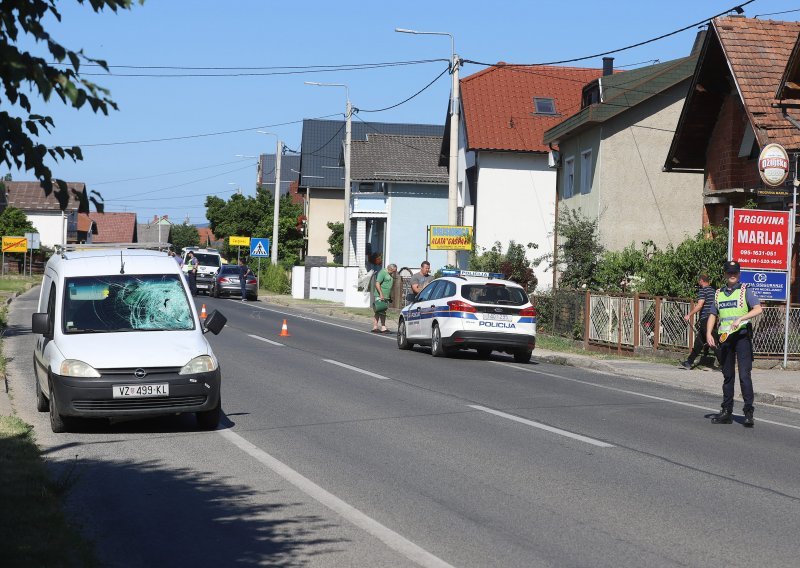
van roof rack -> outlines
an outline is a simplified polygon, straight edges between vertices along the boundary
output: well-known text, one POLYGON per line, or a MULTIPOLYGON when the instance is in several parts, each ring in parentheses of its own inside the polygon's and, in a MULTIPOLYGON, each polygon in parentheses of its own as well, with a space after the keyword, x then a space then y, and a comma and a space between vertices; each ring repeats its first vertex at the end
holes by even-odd
POLYGON ((63 245, 59 244, 55 244, 55 253, 63 256, 65 252, 72 252, 86 250, 128 249, 138 249, 164 251, 169 250, 172 244, 164 242, 138 242, 134 243, 97 243, 85 244, 71 243, 63 245))

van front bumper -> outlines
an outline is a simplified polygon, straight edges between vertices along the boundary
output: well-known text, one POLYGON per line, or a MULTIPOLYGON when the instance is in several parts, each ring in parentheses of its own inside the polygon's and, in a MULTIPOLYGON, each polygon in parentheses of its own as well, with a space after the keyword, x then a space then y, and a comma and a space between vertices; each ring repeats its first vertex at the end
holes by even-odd
POLYGON ((103 374, 100 378, 77 378, 51 374, 51 388, 55 390, 55 397, 59 411, 63 416, 91 417, 154 416, 190 412, 206 411, 216 408, 220 399, 221 374, 219 368, 213 372, 190 375, 179 375, 175 372, 163 372, 151 374, 142 379, 137 379, 130 373, 103 374), (169 396, 164 396, 113 398, 113 387, 124 385, 162 385, 167 384, 169 388, 169 396))

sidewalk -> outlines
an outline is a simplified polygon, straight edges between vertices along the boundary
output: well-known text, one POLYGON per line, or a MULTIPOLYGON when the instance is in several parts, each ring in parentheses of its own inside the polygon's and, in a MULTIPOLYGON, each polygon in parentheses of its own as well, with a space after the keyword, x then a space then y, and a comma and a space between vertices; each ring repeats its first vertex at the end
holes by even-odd
MULTIPOLYGON (((631 357, 614 359, 604 358, 589 353, 581 354, 553 351, 537 347, 534 353, 534 360, 556 364, 584 368, 669 385, 719 396, 721 401, 722 375, 718 370, 700 366, 692 370, 683 370, 676 362, 686 353, 676 353, 674 360, 666 359, 664 363, 648 361, 631 357)), ((800 370, 764 369, 754 368, 752 373, 756 402, 800 409, 800 370)), ((372 319, 368 311, 344 308, 342 304, 295 299, 289 296, 266 293, 260 299, 266 303, 290 307, 323 315, 363 322, 364 327, 371 326, 372 319), (365 312, 361 316, 356 312, 365 312)), ((395 331, 398 311, 390 310, 386 326, 395 331)), ((741 404, 737 379, 736 384, 737 404, 741 404)))

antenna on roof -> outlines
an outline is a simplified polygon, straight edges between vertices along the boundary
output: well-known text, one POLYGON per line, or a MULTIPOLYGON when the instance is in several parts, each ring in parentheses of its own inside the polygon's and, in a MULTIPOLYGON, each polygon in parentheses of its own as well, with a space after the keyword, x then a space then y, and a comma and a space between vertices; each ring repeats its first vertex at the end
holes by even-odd
POLYGON ((120 252, 120 257, 121 265, 120 274, 125 274, 124 269, 125 264, 123 258, 123 254, 121 250, 120 252))

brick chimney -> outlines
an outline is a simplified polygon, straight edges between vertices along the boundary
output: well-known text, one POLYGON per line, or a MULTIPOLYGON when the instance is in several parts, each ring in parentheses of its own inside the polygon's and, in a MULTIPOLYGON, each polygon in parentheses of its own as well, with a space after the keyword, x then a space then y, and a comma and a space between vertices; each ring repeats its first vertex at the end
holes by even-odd
POLYGON ((614 70, 613 63, 615 58, 612 57, 603 57, 603 76, 613 75, 614 70))

